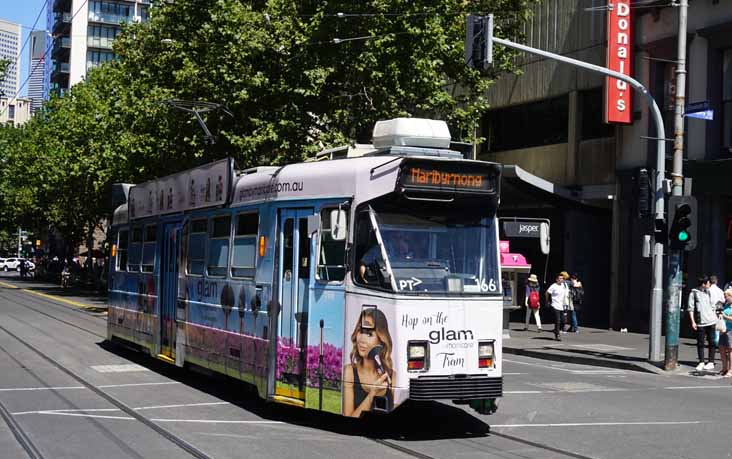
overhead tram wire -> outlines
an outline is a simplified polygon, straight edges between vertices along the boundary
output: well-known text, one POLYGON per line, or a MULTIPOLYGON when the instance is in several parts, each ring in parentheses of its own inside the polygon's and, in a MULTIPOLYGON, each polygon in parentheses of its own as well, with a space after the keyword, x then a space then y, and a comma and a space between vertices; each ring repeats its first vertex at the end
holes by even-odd
MULTIPOLYGON (((47 55, 52 48, 55 41, 51 39, 43 54, 36 65, 30 70, 28 75, 13 97, 8 100, 15 100, 19 95, 23 89, 30 79, 34 72, 42 62, 44 62, 47 55)), ((85 5, 87 4, 88 0, 84 0, 83 2, 71 17, 69 22, 73 22, 73 20, 78 14, 85 5)), ((4 115, 9 108, 11 104, 7 104, 4 109, 0 112, 0 116, 4 115)))
MULTIPOLYGON (((17 58, 10 63, 5 71, 7 73, 11 68, 15 66, 18 61, 21 57, 24 50, 30 40, 31 34, 29 33, 20 50, 17 58)), ((33 24, 30 28, 31 31, 40 30, 35 28, 44 10, 48 5, 49 0, 45 0, 44 4, 42 5, 40 10, 33 24)), ((21 28, 29 28, 24 26, 21 24, 21 28)))

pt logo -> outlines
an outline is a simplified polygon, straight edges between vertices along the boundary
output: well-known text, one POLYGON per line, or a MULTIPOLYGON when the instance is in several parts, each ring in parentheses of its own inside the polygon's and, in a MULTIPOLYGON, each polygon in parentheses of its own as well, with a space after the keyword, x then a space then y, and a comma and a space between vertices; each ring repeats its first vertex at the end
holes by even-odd
POLYGON ((403 290, 407 289, 411 291, 416 287, 422 284, 423 283, 420 279, 413 277, 412 277, 408 279, 403 279, 399 280, 399 290, 403 290))

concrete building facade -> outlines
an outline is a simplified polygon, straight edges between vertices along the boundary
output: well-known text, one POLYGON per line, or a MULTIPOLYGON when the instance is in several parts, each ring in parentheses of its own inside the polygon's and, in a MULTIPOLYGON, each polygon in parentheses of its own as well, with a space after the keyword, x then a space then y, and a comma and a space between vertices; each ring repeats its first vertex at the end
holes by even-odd
MULTIPOLYGON (((554 185, 554 193, 532 191, 517 198, 506 196, 503 216, 536 216, 552 218, 552 252, 547 264, 549 281, 560 270, 576 271, 584 280, 589 304, 582 313, 586 322, 616 328, 627 327, 640 331, 647 331, 652 280, 650 259, 642 257, 643 234, 651 234, 653 221, 642 212, 647 209, 644 168, 652 179, 656 161, 655 129, 644 100, 634 96, 631 125, 610 125, 603 122, 604 77, 586 71, 532 56, 519 56, 520 75, 502 75, 487 95, 493 107, 482 122, 482 134, 487 140, 481 150, 481 157, 516 166, 554 185)), ((713 273, 732 281, 732 192, 724 190, 725 174, 732 173, 732 3, 715 0, 689 2, 687 102, 708 102, 715 115, 713 122, 687 118, 684 175, 692 178, 692 192, 699 198, 699 247, 687 257, 686 268, 692 278, 701 273, 713 273)), ((524 42, 540 48, 605 66, 607 3, 596 0, 550 0, 535 6, 534 16, 524 26, 524 42)), ((633 69, 631 75, 649 88, 663 113, 667 137, 673 137, 673 120, 678 10, 661 1, 630 9, 633 25, 633 69)), ((544 259, 527 247, 530 256, 544 264, 544 259)), ((672 142, 667 142, 667 157, 672 155, 672 142)))
POLYGON ((75 84, 83 80, 89 70, 116 58, 112 48, 112 42, 120 32, 120 23, 147 21, 149 0, 52 0, 47 16, 48 28, 53 34, 53 45, 51 51, 52 62, 49 78, 49 92, 62 94, 75 84))
POLYGON ((4 95, 7 97, 13 97, 18 93, 21 64, 20 47, 21 49, 21 25, 17 24, 0 19, 0 60, 11 61, 5 73, 3 80, 0 84, 0 95, 4 95))
POLYGON ((24 98, 20 98, 0 97, 0 124, 5 125, 19 126, 27 122, 31 116, 31 107, 32 103, 30 99, 24 98))

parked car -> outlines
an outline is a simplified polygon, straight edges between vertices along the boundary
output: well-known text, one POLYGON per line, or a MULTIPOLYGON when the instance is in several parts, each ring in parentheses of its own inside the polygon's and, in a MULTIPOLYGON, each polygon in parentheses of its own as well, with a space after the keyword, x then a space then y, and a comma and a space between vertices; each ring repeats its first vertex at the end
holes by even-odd
POLYGON ((5 264, 6 260, 6 258, 0 258, 0 269, 4 269, 5 264))
MULTIPOLYGON (((2 266, 4 271, 15 270, 20 271, 20 263, 27 260, 20 258, 7 258, 2 266)), ((35 264, 29 261, 28 260, 29 267, 30 272, 35 269, 35 264)))

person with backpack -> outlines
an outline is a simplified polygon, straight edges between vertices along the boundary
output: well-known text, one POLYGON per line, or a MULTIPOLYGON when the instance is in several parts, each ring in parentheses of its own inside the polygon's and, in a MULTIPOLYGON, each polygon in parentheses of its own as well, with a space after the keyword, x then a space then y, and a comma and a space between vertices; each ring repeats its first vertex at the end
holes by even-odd
POLYGON ((528 331, 529 328, 530 318, 533 312, 534 319, 537 327, 537 332, 542 332, 542 326, 539 312, 540 306, 540 286, 536 274, 531 274, 528 278, 525 290, 525 305, 526 309, 525 324, 524 330, 528 331))
POLYGON ((570 317, 571 327, 569 332, 579 333, 577 315, 582 306, 584 299, 584 289, 582 283, 579 279, 577 273, 573 273, 570 278, 569 291, 572 305, 572 309, 570 312, 570 317))

